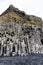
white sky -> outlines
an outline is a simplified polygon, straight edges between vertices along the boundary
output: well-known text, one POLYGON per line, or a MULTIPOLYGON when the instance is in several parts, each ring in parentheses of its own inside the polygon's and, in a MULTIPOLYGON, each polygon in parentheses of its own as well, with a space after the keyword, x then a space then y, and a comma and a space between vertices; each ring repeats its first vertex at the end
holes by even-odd
POLYGON ((35 15, 41 17, 43 20, 43 0, 0 0, 0 14, 8 8, 10 4, 14 4, 13 5, 21 10, 25 11, 27 14, 35 15))

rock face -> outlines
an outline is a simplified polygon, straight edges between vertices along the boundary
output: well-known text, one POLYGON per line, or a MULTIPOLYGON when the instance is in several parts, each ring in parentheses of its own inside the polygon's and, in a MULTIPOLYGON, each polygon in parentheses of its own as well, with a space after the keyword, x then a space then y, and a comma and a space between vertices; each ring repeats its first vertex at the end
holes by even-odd
POLYGON ((18 56, 22 55, 21 56, 25 55, 25 56, 29 54, 30 53, 43 53, 43 24, 42 26, 43 23, 41 18, 33 16, 26 15, 25 13, 19 10, 13 6, 12 5, 10 6, 9 7, 0 17, 0 56, 11 56, 20 55, 18 56), (33 25, 33 22, 37 22, 38 25, 33 25), (30 24, 28 23, 31 22, 30 24))
POLYGON ((20 11, 17 7, 16 9, 13 5, 10 5, 8 9, 3 13, 2 12, 1 16, 7 14, 5 13, 14 12, 19 16, 26 20, 31 21, 40 21, 41 23, 42 19, 39 17, 31 15, 27 15, 24 11, 20 11))

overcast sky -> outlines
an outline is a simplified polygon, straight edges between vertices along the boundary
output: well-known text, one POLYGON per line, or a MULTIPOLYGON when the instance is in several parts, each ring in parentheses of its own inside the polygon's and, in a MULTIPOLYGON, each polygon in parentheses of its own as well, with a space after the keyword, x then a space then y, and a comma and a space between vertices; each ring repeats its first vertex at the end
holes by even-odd
POLYGON ((21 10, 25 11, 27 14, 34 15, 41 17, 43 20, 43 0, 0 0, 0 14, 8 8, 10 4, 13 4, 15 7, 20 9, 21 10))

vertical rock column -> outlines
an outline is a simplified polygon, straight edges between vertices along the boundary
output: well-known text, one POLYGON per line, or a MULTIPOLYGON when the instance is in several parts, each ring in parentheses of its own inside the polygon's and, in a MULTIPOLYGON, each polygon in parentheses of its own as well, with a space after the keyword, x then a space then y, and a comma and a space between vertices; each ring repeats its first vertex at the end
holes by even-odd
POLYGON ((21 45, 20 47, 21 42, 19 42, 19 47, 18 51, 19 57, 21 54, 21 45))
POLYGON ((10 56, 11 48, 10 44, 11 43, 7 44, 7 56, 10 56))
POLYGON ((22 46, 22 54, 20 55, 26 55, 25 47, 26 47, 24 40, 23 41, 21 44, 22 46))
POLYGON ((3 50, 3 46, 0 40, 0 56, 1 56, 3 51, 1 50, 3 50))
POLYGON ((28 36, 27 36, 28 48, 28 53, 31 53, 30 49, 30 45, 28 36))
POLYGON ((17 44, 15 44, 15 53, 17 56, 17 44))

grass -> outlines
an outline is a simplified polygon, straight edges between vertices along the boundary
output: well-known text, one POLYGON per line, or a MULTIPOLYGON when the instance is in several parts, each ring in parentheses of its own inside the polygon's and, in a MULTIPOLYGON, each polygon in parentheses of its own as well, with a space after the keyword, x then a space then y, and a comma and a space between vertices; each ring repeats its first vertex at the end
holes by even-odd
POLYGON ((12 21, 24 24, 29 24, 39 26, 43 25, 41 24, 43 23, 36 21, 29 21, 25 20, 21 17, 17 16, 19 15, 13 14, 9 13, 11 14, 7 14, 4 16, 0 17, 0 22, 7 22, 12 21))

